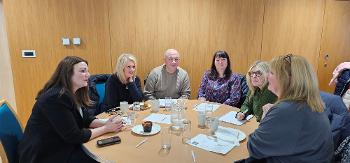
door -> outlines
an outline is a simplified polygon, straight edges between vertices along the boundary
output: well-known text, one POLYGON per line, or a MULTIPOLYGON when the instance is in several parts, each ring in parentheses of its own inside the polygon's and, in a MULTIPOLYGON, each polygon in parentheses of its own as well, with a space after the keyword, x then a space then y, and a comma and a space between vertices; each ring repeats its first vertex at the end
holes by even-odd
POLYGON ((330 86, 328 84, 332 77, 332 73, 336 66, 345 61, 350 61, 350 1, 341 1, 327 0, 326 3, 324 22, 323 31, 321 42, 320 54, 318 64, 318 77, 320 89, 327 92, 333 93, 335 87, 334 85, 330 86))

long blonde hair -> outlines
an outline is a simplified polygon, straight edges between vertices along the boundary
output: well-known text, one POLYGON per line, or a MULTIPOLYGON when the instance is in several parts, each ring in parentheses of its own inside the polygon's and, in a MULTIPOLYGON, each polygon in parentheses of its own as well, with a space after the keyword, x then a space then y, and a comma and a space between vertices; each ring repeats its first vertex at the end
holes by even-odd
POLYGON ((324 105, 319 94, 318 81, 315 73, 311 65, 307 61, 306 59, 301 56, 294 55, 288 54, 289 55, 274 57, 270 63, 270 68, 275 72, 276 78, 281 89, 280 94, 278 101, 291 100, 305 102, 310 106, 312 111, 317 112, 324 112, 324 105))
POLYGON ((267 78, 269 71, 269 66, 267 62, 261 61, 257 61, 253 63, 249 69, 246 75, 247 84, 251 93, 250 92, 249 100, 254 95, 257 88, 258 87, 253 86, 251 81, 250 74, 248 74, 254 70, 257 71, 260 71, 262 73, 262 77, 264 78, 263 88, 264 87, 268 84, 268 80, 267 78))
MULTIPOLYGON (((132 61, 135 65, 136 68, 137 63, 135 56, 131 54, 123 53, 118 57, 114 73, 122 83, 127 83, 124 73, 124 69, 128 61, 132 61)), ((136 76, 136 70, 135 68, 134 77, 133 75, 133 80, 135 80, 136 76)))

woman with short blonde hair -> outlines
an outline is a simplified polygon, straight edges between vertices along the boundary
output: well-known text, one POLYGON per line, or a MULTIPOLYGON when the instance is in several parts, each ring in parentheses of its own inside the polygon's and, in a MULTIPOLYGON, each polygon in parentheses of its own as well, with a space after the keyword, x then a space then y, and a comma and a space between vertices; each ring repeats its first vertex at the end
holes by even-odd
POLYGON ((119 107, 121 101, 127 101, 130 105, 134 102, 141 102, 143 99, 143 95, 141 89, 141 83, 139 77, 136 76, 136 72, 137 64, 135 55, 125 53, 120 55, 117 60, 115 69, 114 73, 110 76, 106 82, 106 87, 105 98, 102 105, 102 110, 105 111, 112 108, 119 107))
POLYGON ((290 54, 276 57, 270 62, 270 72, 268 78, 269 84, 268 89, 278 96, 278 101, 269 108, 263 107, 266 112, 266 116, 262 119, 258 128, 249 136, 248 143, 248 150, 251 158, 255 159, 264 160, 268 162, 331 162, 333 154, 333 142, 330 124, 327 115, 323 112, 324 108, 324 104, 321 100, 319 93, 316 75, 311 66, 303 57, 290 54))

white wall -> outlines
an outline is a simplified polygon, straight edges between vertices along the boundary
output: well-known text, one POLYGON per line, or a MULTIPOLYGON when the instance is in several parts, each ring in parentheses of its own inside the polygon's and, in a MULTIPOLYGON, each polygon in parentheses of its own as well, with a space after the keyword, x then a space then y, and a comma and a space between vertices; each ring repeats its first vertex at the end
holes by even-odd
POLYGON ((3 2, 4 1, 0 0, 0 99, 7 99, 8 101, 14 108, 16 111, 15 97, 13 81, 12 70, 11 66, 9 49, 8 45, 8 41, 7 39, 5 19, 3 7, 3 2))

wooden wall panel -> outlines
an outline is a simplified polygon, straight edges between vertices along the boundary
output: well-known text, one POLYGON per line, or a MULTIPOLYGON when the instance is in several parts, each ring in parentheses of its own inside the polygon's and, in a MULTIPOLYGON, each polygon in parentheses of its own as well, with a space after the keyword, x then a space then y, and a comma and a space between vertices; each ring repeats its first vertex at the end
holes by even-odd
POLYGON ((320 85, 320 89, 324 91, 333 92, 334 90, 334 85, 328 86, 329 81, 332 77, 332 73, 336 66, 341 63, 346 61, 350 62, 350 1, 340 1, 326 0, 325 21, 324 25, 321 45, 321 49, 318 68, 318 77, 320 85), (328 59, 326 59, 325 55, 329 55, 328 59))
POLYGON ((32 107, 35 101, 35 96, 52 74, 58 63, 64 56, 71 55, 76 55, 88 60, 91 73, 111 73, 110 56, 108 9, 108 0, 65 0, 47 1, 35 0, 31 1, 11 0, 5 0, 4 2, 8 33, 15 88, 17 107, 21 121, 25 124, 31 112, 32 107), (61 43, 61 37, 80 37, 83 43, 79 46, 63 46, 61 43), (37 58, 22 58, 20 52, 24 49, 35 49, 37 53, 37 58))
POLYGON ((215 0, 136 0, 132 1, 114 0, 111 3, 110 21, 111 25, 111 47, 112 65, 115 65, 115 60, 121 53, 128 52, 135 54, 138 59, 138 74, 143 80, 151 69, 163 63, 163 54, 166 49, 171 48, 175 48, 180 52, 181 56, 180 66, 188 71, 191 79, 192 97, 196 98, 201 78, 204 72, 210 68, 213 53, 218 50, 225 50, 230 54, 231 58, 233 71, 242 73, 246 72, 248 66, 254 61, 260 58, 262 28, 264 1, 254 0, 242 0, 238 1, 224 0, 217 1, 215 0))
POLYGON ((262 49, 261 58, 264 60, 269 60, 276 56, 291 53, 304 56, 314 67, 316 70, 317 66, 317 62, 320 48, 320 42, 322 30, 324 10, 324 0, 292 0, 294 1, 286 0, 267 0, 264 19, 262 49))

